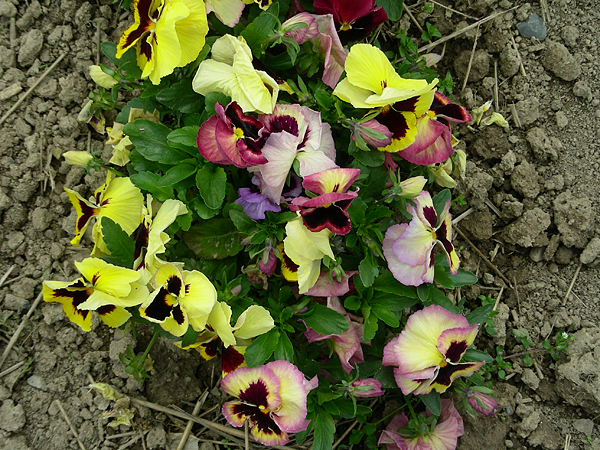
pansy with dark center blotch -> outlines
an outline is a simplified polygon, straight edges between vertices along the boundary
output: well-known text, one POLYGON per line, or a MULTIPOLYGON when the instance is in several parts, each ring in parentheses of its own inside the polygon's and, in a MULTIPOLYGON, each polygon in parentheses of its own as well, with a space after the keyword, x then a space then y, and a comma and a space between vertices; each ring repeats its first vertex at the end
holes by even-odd
POLYGON ((347 210, 353 199, 357 196, 357 192, 345 192, 356 179, 360 173, 360 169, 346 169, 338 168, 327 170, 305 177, 303 187, 307 190, 319 195, 313 198, 299 197, 293 200, 289 208, 293 211, 300 211, 305 226, 312 232, 317 232, 326 228, 333 233, 341 235, 347 234, 351 228, 351 223, 347 210))
POLYGON ((434 390, 440 393, 445 392, 455 379, 462 376, 470 376, 482 366, 483 362, 460 362, 469 346, 473 343, 478 331, 477 323, 470 327, 467 319, 461 315, 451 313, 439 305, 431 305, 417 312, 410 316, 403 331, 385 346, 382 364, 386 366, 394 366, 394 374, 396 382, 404 394, 426 394, 434 390))
POLYGON ((165 264, 156 271, 153 281, 155 291, 151 293, 149 297, 139 308, 140 315, 148 320, 159 324, 166 331, 175 336, 182 336, 188 329, 189 324, 194 330, 199 332, 204 330, 209 316, 216 302, 217 294, 215 288, 205 275, 197 271, 182 271, 173 264, 165 264))
POLYGON ((232 426, 241 427, 247 420, 251 428, 251 433, 256 440, 264 445, 283 445, 290 441, 287 433, 296 433, 306 429, 309 422, 306 418, 307 408, 306 399, 307 391, 315 387, 312 381, 308 382, 302 373, 292 364, 286 361, 276 361, 254 368, 243 367, 236 370, 222 379, 221 388, 230 395, 235 397, 240 401, 230 401, 224 404, 222 411, 226 419, 232 426))
POLYGON ((315 13, 321 15, 328 14, 332 14, 342 42, 346 44, 350 42, 359 41, 366 37, 373 29, 388 19, 387 15, 383 7, 375 7, 375 0, 315 0, 314 5, 315 13))
POLYGON ((217 114, 205 121, 200 128, 197 138, 197 143, 200 154, 209 161, 219 164, 234 165, 239 168, 245 168, 266 163, 267 159, 262 154, 261 150, 265 141, 261 131, 264 127, 257 119, 249 115, 245 115, 242 110, 236 102, 229 103, 225 108, 218 101, 214 106, 217 114))

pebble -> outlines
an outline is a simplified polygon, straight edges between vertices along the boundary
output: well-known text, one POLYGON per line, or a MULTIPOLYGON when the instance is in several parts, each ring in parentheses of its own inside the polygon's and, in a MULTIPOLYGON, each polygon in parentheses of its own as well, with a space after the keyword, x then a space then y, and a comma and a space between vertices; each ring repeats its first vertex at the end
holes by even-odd
POLYGON ((19 51, 18 59, 19 65, 26 67, 31 65, 35 60, 42 50, 44 38, 43 31, 36 29, 32 29, 24 38, 19 51))
POLYGON ((538 262, 542 261, 543 257, 544 249, 543 247, 535 247, 534 249, 533 247, 529 254, 530 259, 534 262, 538 262))
POLYGON ((561 32, 561 36, 565 44, 570 47, 575 47, 577 44, 577 40, 580 34, 578 28, 574 26, 565 26, 561 32))
POLYGON ((566 81, 572 81, 579 77, 581 73, 581 69, 580 65, 565 46, 556 42, 549 41, 541 56, 542 65, 548 70, 553 73, 558 77, 566 81))
POLYGON ((18 94, 22 91, 22 87, 20 82, 16 82, 6 88, 0 92, 0 101, 5 101, 13 97, 18 94))
POLYGON ((586 436, 591 436, 593 432, 594 424, 593 420, 587 419, 578 419, 573 422, 573 426, 576 430, 581 432, 582 433, 586 436))
POLYGON ((590 264, 594 262, 600 255, 600 238, 594 236, 587 245, 582 252, 580 256, 580 262, 583 264, 590 264))
POLYGON ((592 92, 590 86, 584 81, 577 81, 573 87, 573 94, 578 97, 580 97, 586 100, 591 100, 592 96, 592 92))
POLYGON ((545 39, 547 35, 547 29, 542 18, 534 13, 529 18, 528 22, 521 22, 517 24, 517 27, 522 36, 526 38, 530 38, 534 37, 541 41, 545 39))
POLYGON ((524 127, 533 123, 539 118, 540 114, 540 107, 539 100, 535 97, 531 97, 523 99, 517 102, 516 107, 520 122, 524 127))
POLYGON ((526 369, 523 369, 523 373, 521 375, 521 379, 526 386, 533 390, 537 390, 538 386, 539 388, 540 381, 539 379, 532 369, 528 368, 524 368, 526 369))
POLYGON ((7 1, 0 1, 0 16, 4 17, 11 18, 15 17, 17 14, 17 8, 11 3, 7 1))
POLYGON ((14 432, 19 430, 25 425, 26 421, 25 413, 22 405, 14 403, 11 399, 5 400, 0 408, 0 428, 9 432, 14 432))
POLYGON ((569 121, 566 115, 563 111, 557 111, 555 117, 556 123, 558 128, 561 129, 565 128, 568 125, 569 121))

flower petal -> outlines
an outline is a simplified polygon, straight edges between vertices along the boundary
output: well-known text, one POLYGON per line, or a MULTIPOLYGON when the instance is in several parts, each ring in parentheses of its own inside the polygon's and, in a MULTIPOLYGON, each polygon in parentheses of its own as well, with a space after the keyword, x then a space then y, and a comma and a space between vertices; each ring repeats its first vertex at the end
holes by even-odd
POLYGON ((96 310, 99 315, 100 319, 108 326, 113 328, 117 328, 121 326, 127 322, 132 315, 124 308, 120 306, 109 305, 105 305, 100 307, 96 310))
POLYGON ((345 193, 360 174, 360 169, 337 168, 333 168, 309 175, 303 178, 302 186, 307 190, 319 195, 329 193, 345 193))
POLYGON ((45 302, 52 303, 61 303, 63 311, 69 320, 78 325, 85 331, 90 331, 92 323, 91 311, 80 310, 78 306, 86 301, 93 293, 93 288, 85 286, 83 278, 72 282, 44 281, 43 286, 43 297, 45 302))
POLYGON ((287 361, 281 360, 265 364, 279 378, 280 384, 279 394, 281 399, 281 403, 273 415, 273 419, 282 430, 289 433, 296 433, 306 429, 309 422, 306 418, 307 410, 307 394, 305 386, 305 378, 303 373, 295 366, 287 361))
POLYGON ((444 356, 446 361, 450 363, 458 363, 462 358, 468 347, 473 344, 475 338, 478 332, 478 325, 474 324, 472 327, 462 328, 452 328, 444 330, 438 338, 438 349, 444 356))
POLYGON ((252 305, 243 312, 239 317, 234 328, 234 336, 238 339, 249 339, 254 338, 267 332, 274 327, 274 321, 270 314, 265 308, 256 305, 252 305))
POLYGON ((217 293, 214 286, 204 274, 198 271, 184 271, 183 276, 185 283, 184 290, 185 294, 179 300, 180 305, 184 308, 190 319, 208 316, 211 312, 217 300, 217 293))
POLYGON ((214 306, 208 318, 208 323, 213 330, 218 334, 225 347, 236 344, 236 340, 233 334, 233 330, 230 324, 231 314, 232 314, 231 309, 225 302, 217 302, 214 306))
POLYGON ((197 58, 205 43, 205 37, 208 32, 208 26, 205 6, 202 1, 194 0, 183 0, 183 2, 190 12, 186 17, 176 22, 176 30, 181 50, 181 58, 177 66, 183 67, 197 58))
POLYGON ((238 369, 228 375, 221 380, 221 389, 227 393, 239 399, 243 402, 247 404, 272 410, 280 406, 281 398, 279 394, 280 388, 280 380, 272 370, 266 366, 253 367, 255 368, 243 367, 238 369))
POLYGON ((200 154, 207 160, 214 163, 227 165, 232 164, 232 161, 222 153, 217 142, 216 130, 217 124, 222 120, 216 115, 212 116, 202 124, 198 133, 197 144, 200 154))

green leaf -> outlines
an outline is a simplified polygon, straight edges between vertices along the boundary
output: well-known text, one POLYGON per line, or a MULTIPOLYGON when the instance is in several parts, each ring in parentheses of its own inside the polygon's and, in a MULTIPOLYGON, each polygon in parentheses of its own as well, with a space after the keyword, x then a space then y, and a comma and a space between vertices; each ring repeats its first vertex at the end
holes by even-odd
POLYGON ((376 333, 378 329, 378 319, 375 314, 370 314, 365 320, 363 330, 363 341, 367 342, 374 338, 376 333))
POLYGON ((181 81, 172 85, 168 88, 161 91, 156 95, 156 98, 159 102, 173 110, 178 111, 185 114, 199 112, 204 109, 204 97, 196 92, 192 89, 192 82, 191 78, 186 78, 181 81))
POLYGON ((252 50, 253 55, 258 59, 262 54, 262 45, 274 34, 276 27, 280 24, 277 18, 279 11, 279 6, 277 2, 273 2, 268 10, 264 11, 241 32, 248 45, 252 50))
POLYGON ((187 331, 182 337, 181 345, 182 347, 186 347, 190 345, 195 343, 197 337, 200 333, 199 332, 194 330, 193 327, 189 326, 187 331))
POLYGON ((199 197, 194 198, 190 204, 198 216, 202 219, 207 220, 219 215, 221 209, 212 209, 207 206, 204 202, 201 197, 197 196, 199 197))
POLYGON ((159 188, 172 186, 181 181, 195 174, 198 167, 190 164, 179 164, 170 168, 163 177, 160 178, 158 185, 159 188))
POLYGON ((395 328, 399 326, 399 320, 397 316, 391 311, 389 307, 379 304, 374 304, 371 308, 371 312, 378 318, 384 322, 390 327, 395 328))
POLYGON ((209 117, 216 114, 215 109, 215 105, 218 101, 221 105, 225 107, 231 100, 229 97, 224 94, 215 92, 211 92, 206 95, 204 99, 205 103, 205 112, 207 115, 209 117))
POLYGON ((347 319, 341 314, 320 304, 314 304, 307 315, 302 317, 307 326, 317 332, 326 335, 335 334, 333 335, 338 335, 348 330, 349 326, 347 319))
POLYGON ((416 299, 418 298, 417 294, 417 290, 413 287, 404 285, 397 281, 390 272, 385 272, 376 278, 373 284, 373 288, 378 291, 416 299))
POLYGON ((196 185, 200 195, 208 207, 212 209, 219 209, 225 197, 227 176, 223 168, 213 164, 207 164, 198 170, 196 177, 196 185))
POLYGON ((120 111, 115 120, 120 123, 127 124, 129 121, 129 116, 131 108, 137 108, 149 113, 153 113, 156 109, 159 111, 163 109, 163 106, 153 98, 149 98, 135 97, 127 103, 125 107, 120 111))
POLYGON ((120 59, 116 58, 116 43, 112 42, 103 42, 101 45, 101 50, 114 65, 121 70, 122 70, 130 77, 136 79, 141 78, 142 71, 137 64, 135 48, 131 48, 123 54, 120 59))
POLYGON ((433 415, 438 416, 441 414, 441 401, 439 393, 437 391, 433 391, 428 394, 422 394, 417 397, 424 403, 427 408, 433 415))
POLYGON ((246 214, 242 211, 239 211, 235 209, 231 209, 229 212, 229 216, 233 222, 236 227, 241 233, 248 234, 252 233, 256 228, 257 223, 246 214))
POLYGON ((378 266, 373 263, 372 257, 366 256, 359 264, 359 274, 362 282, 365 287, 370 287, 373 283, 379 272, 378 266))
POLYGON ((101 218, 102 235, 108 249, 111 253, 111 260, 120 263, 119 266, 131 269, 133 268, 135 247, 135 241, 122 229, 120 225, 106 216, 101 218))
POLYGON ((173 198, 173 189, 169 187, 159 188, 158 184, 161 177, 157 174, 152 172, 145 171, 130 175, 130 179, 134 185, 143 190, 150 192, 156 200, 163 202, 170 198, 173 198))
POLYGON ((463 361, 474 362, 482 362, 491 363, 493 362, 493 358, 485 352, 470 348, 466 350, 466 351, 463 357, 463 361))
POLYGON ((217 260, 236 255, 244 247, 239 243, 240 238, 239 234, 232 221, 226 218, 214 218, 194 225, 186 232, 181 235, 187 246, 199 257, 208 260, 217 260))
POLYGON ((170 128, 160 123, 156 123, 146 119, 139 119, 131 123, 126 124, 123 130, 125 134, 129 136, 137 151, 148 160, 173 165, 178 163, 183 160, 188 158, 187 154, 180 151, 169 146, 167 142, 167 137, 171 132, 170 128))
POLYGON ((385 156, 384 152, 372 150, 370 151, 358 151, 354 153, 354 157, 362 164, 368 167, 378 167, 382 165, 385 160, 385 156))
POLYGON ((400 20, 402 14, 403 4, 403 0, 377 0, 377 6, 382 6, 387 14, 389 20, 393 22, 400 20))
POLYGON ((466 315, 469 325, 478 324, 484 324, 487 320, 489 316, 493 309, 494 304, 488 304, 477 308, 466 315))
POLYGON ((451 193, 449 189, 444 189, 436 195, 432 199, 435 210, 438 218, 438 222, 440 221, 441 215, 445 207, 447 202, 451 200, 451 193))
POLYGON ((244 356, 247 367, 256 367, 265 363, 271 356, 277 347, 280 336, 279 330, 277 328, 273 328, 268 332, 256 338, 247 348, 244 356))
POLYGON ((197 143, 198 132, 200 127, 196 126, 187 126, 173 130, 167 137, 167 142, 170 146, 184 151, 192 156, 198 156, 199 154, 197 143))
POLYGON ((286 332, 281 332, 278 340, 277 345, 274 351, 274 356, 276 360, 286 360, 292 363, 294 362, 294 352, 292 344, 286 332))
POLYGON ((333 444, 335 431, 335 424, 331 414, 324 410, 319 410, 316 416, 313 420, 314 425, 313 450, 331 450, 333 444))
POLYGON ((380 304, 384 305, 392 311, 400 311, 406 308, 409 308, 413 306, 417 303, 419 299, 402 296, 398 296, 393 294, 389 294, 381 292, 376 292, 371 301, 371 305, 380 304))
POLYGON ((449 275, 450 280, 451 280, 454 287, 461 287, 467 285, 471 285, 477 283, 478 279, 474 274, 466 270, 459 268, 457 274, 453 275, 449 275))
POLYGON ((454 289, 454 284, 453 284, 448 272, 445 268, 441 266, 436 264, 434 267, 435 272, 434 273, 434 282, 446 289, 454 289))

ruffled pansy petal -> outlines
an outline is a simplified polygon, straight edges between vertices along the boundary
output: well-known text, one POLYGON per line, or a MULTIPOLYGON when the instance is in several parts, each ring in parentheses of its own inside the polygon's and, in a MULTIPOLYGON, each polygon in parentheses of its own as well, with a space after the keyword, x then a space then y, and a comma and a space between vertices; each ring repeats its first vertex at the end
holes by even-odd
POLYGON ((224 24, 231 28, 232 28, 238 23, 245 6, 243 2, 239 0, 206 0, 206 13, 214 12, 218 19, 224 24))
POLYGON ((43 286, 43 297, 45 302, 52 303, 61 303, 63 311, 70 321, 78 325, 85 331, 90 331, 92 323, 91 311, 81 310, 78 307, 88 299, 93 293, 93 288, 85 285, 84 280, 81 278, 73 282, 44 281, 43 286))
POLYGON ((278 407, 281 402, 281 398, 279 394, 280 388, 280 381, 273 371, 265 366, 260 366, 252 368, 243 367, 231 373, 221 380, 221 389, 227 393, 239 399, 243 402, 260 408, 261 407, 272 410, 278 407))
POLYGON ((267 332, 274 327, 274 321, 270 314, 264 307, 256 305, 252 305, 243 312, 239 317, 234 328, 234 334, 237 339, 249 339, 254 338, 267 332))
POLYGON ((229 374, 241 367, 246 367, 244 355, 246 350, 247 346, 235 346, 233 345, 222 349, 222 376, 224 377, 229 374))
POLYGON ((98 308, 96 311, 103 322, 110 327, 117 328, 121 326, 127 322, 132 315, 124 308, 120 306, 109 305, 105 305, 98 308))
POLYGON ((185 295, 180 298, 179 302, 186 311, 190 318, 196 318, 209 315, 215 305, 217 298, 217 293, 214 286, 204 274, 198 271, 184 271, 183 276, 185 280, 185 284, 184 289, 185 295))
POLYGON ((233 334, 233 329, 230 322, 232 312, 230 307, 224 302, 217 302, 214 306, 208 318, 208 323, 212 329, 216 332, 223 343, 225 347, 236 344, 236 340, 233 334))
POLYGON ((273 418, 281 430, 290 433, 295 433, 306 429, 309 421, 305 419, 307 411, 306 396, 307 393, 304 385, 305 379, 304 375, 292 364, 287 361, 281 360, 265 364, 280 379, 280 386, 279 393, 281 402, 276 414, 273 418))
POLYGON ((74 263, 78 271, 98 290, 112 295, 116 297, 127 297, 131 292, 131 283, 138 281, 141 275, 136 271, 112 265, 98 258, 87 258, 80 262, 74 263))
POLYGON ((181 57, 177 67, 183 67, 197 58, 205 43, 205 36, 208 32, 208 26, 206 14, 206 8, 202 1, 195 0, 182 0, 189 12, 187 16, 181 20, 177 21, 175 25, 181 51, 181 57))
POLYGON ((463 377, 468 377, 474 374, 484 363, 482 361, 477 363, 469 363, 449 364, 443 367, 441 367, 431 386, 432 387, 423 393, 429 392, 433 389, 440 393, 444 393, 456 378, 463 377))
POLYGON ((78 246, 80 241, 83 236, 92 217, 99 214, 100 208, 96 207, 91 203, 81 197, 78 193, 67 188, 64 189, 68 197, 76 212, 77 216, 75 227, 75 236, 71 241, 71 245, 78 246))
POLYGON ((392 249, 394 242, 399 239, 402 235, 408 224, 397 224, 388 229, 384 238, 382 247, 384 255, 388 264, 388 267, 395 278, 402 283, 409 286, 417 286, 423 283, 425 274, 427 270, 423 265, 412 266, 402 262, 398 259, 392 249))
POLYGON ((346 192, 359 175, 361 169, 337 168, 326 170, 305 177, 303 180, 302 185, 305 189, 319 195, 329 193, 341 193, 346 192))
POLYGON ((120 38, 117 47, 116 57, 119 58, 141 38, 145 34, 155 29, 155 21, 158 17, 158 9, 162 4, 162 0, 134 0, 133 4, 134 22, 123 34, 120 38))
POLYGON ((468 347, 473 344, 475 338, 478 332, 478 327, 476 324, 471 327, 465 328, 452 328, 444 330, 440 335, 438 339, 438 349, 445 357, 445 361, 449 363, 458 363, 462 358, 468 347))

